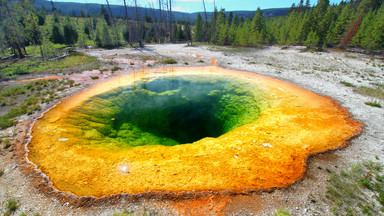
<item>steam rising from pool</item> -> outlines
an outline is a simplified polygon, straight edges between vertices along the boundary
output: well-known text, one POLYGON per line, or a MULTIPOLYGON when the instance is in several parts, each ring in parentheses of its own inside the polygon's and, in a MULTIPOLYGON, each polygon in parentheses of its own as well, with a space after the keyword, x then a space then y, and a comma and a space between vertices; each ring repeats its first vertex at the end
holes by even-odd
POLYGON ((47 175, 55 188, 81 196, 99 196, 123 193, 134 194, 150 192, 168 193, 212 191, 228 191, 239 192, 284 187, 301 178, 305 170, 305 164, 309 155, 341 147, 347 144, 346 140, 361 132, 361 125, 351 119, 348 112, 333 100, 279 80, 247 72, 233 71, 215 67, 201 67, 197 68, 186 68, 158 69, 122 76, 97 85, 85 91, 67 98, 37 121, 32 130, 32 139, 28 146, 29 153, 28 157, 43 173, 47 175))

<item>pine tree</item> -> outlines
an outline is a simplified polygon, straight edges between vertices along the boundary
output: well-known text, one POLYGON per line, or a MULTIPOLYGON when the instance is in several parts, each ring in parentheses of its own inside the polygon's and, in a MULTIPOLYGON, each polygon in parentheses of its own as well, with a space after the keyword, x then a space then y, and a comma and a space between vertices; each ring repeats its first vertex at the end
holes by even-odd
POLYGON ((249 45, 257 45, 257 44, 266 42, 266 38, 268 38, 267 30, 266 25, 265 18, 262 13, 260 9, 261 8, 258 8, 253 19, 252 20, 251 26, 250 39, 248 42, 249 45))
POLYGON ((381 7, 381 8, 378 13, 377 13, 375 18, 375 22, 373 26, 375 27, 372 32, 373 32, 372 37, 372 44, 367 48, 376 49, 383 49, 384 47, 384 3, 381 7))
POLYGON ((185 40, 187 40, 188 44, 188 46, 190 42, 192 46, 192 34, 191 29, 190 22, 186 22, 188 23, 185 26, 184 34, 183 36, 185 40))
POLYGON ((334 29, 331 29, 326 38, 327 43, 331 44, 335 44, 339 43, 341 39, 351 20, 351 19, 353 12, 353 11, 350 4, 347 4, 343 9, 340 15, 337 19, 336 23, 333 28, 334 29))
POLYGON ((304 7, 304 0, 300 0, 300 1, 297 7, 300 9, 304 7))
POLYGON ((209 26, 209 30, 208 35, 207 35, 210 40, 211 41, 207 41, 210 42, 214 43, 218 42, 214 39, 216 39, 216 24, 218 13, 217 9, 215 6, 214 12, 211 18, 209 26))
POLYGON ((316 22, 314 14, 314 10, 310 10, 308 13, 307 11, 304 17, 303 16, 304 21, 303 26, 301 30, 299 40, 301 43, 305 41, 310 33, 313 31, 315 31, 315 28, 316 22))
POLYGON ((375 24, 374 26, 375 18, 375 13, 371 11, 365 16, 364 17, 358 31, 351 41, 351 45, 359 47, 366 48, 370 47, 372 40, 372 33, 374 32, 375 24))
POLYGON ((204 41, 204 25, 202 17, 200 13, 198 13, 197 18, 195 22, 195 28, 194 41, 200 42, 204 41))
POLYGON ((107 23, 108 26, 111 26, 112 22, 109 14, 107 10, 104 6, 105 5, 101 5, 101 14, 102 14, 104 18, 107 23))
POLYGON ((323 15, 318 25, 317 32, 318 35, 320 40, 320 44, 324 44, 326 41, 326 37, 328 33, 330 28, 335 20, 336 15, 333 7, 328 7, 326 11, 324 17, 323 15))
POLYGON ((41 44, 42 53, 44 53, 44 59, 50 59, 55 57, 60 54, 59 53, 55 48, 53 43, 51 42, 47 36, 47 34, 42 34, 42 46, 41 44))
POLYGON ((31 44, 41 45, 42 39, 42 34, 40 28, 38 24, 38 19, 34 14, 30 13, 27 17, 25 29, 25 33, 27 41, 31 44))
POLYGON ((228 43, 232 45, 234 45, 236 40, 236 35, 238 30, 238 26, 234 24, 236 23, 234 21, 233 23, 230 27, 228 31, 228 43))
POLYGON ((45 24, 46 16, 46 11, 42 9, 42 10, 36 12, 36 14, 38 18, 38 24, 39 26, 43 26, 45 24))
POLYGON ((95 38, 94 40, 97 47, 101 47, 103 46, 102 41, 101 30, 100 28, 96 28, 95 38))
POLYGON ((227 43, 228 39, 228 27, 226 15, 225 16, 224 10, 221 10, 218 14, 216 20, 216 30, 212 36, 212 41, 219 44, 224 45, 227 43))
MULTIPOLYGON (((181 25, 179 25, 177 29, 176 40, 176 42, 178 42, 182 40, 184 40, 184 32, 181 25)), ((177 26, 177 25, 178 24, 174 25, 177 26)))
POLYGON ((77 46, 80 47, 84 48, 87 47, 88 36, 84 31, 84 30, 80 31, 79 30, 79 34, 77 46))
POLYGON ((174 24, 173 26, 173 30, 171 32, 171 36, 172 34, 171 38, 171 42, 174 43, 178 42, 178 36, 177 34, 178 28, 177 24, 174 24))
POLYGON ((252 21, 252 31, 258 32, 262 32, 261 31, 266 29, 265 19, 260 9, 261 8, 258 8, 252 21))
POLYGON ((110 49, 114 47, 113 44, 113 42, 110 34, 108 25, 106 24, 104 24, 102 30, 102 43, 101 43, 103 48, 107 48, 110 49))
POLYGON ((316 32, 315 31, 311 31, 308 36, 307 39, 304 44, 306 46, 309 48, 311 48, 318 47, 319 45, 320 39, 316 32))
POLYGON ((355 44, 363 48, 368 49, 383 49, 384 47, 384 3, 380 8, 380 9, 374 12, 371 11, 368 15, 365 16, 363 22, 360 27, 360 28, 353 42, 355 42, 357 36, 358 37, 359 37, 359 33, 364 35, 362 39, 360 44, 355 44))
POLYGON ((357 33, 359 28, 362 21, 362 17, 357 17, 359 18, 355 18, 355 20, 353 22, 352 21, 344 34, 343 38, 341 40, 340 46, 344 47, 345 46, 349 45, 353 38, 357 33))
POLYGON ((72 44, 76 43, 78 38, 78 34, 77 30, 70 20, 69 16, 67 16, 65 20, 64 27, 63 25, 63 30, 64 42, 67 44, 72 44))
POLYGON ((58 44, 63 44, 64 42, 64 37, 62 32, 61 27, 58 23, 53 23, 51 32, 52 42, 58 44))
POLYGON ((305 7, 307 9, 309 9, 311 7, 310 2, 310 0, 306 0, 305 7))
POLYGON ((234 24, 237 28, 240 24, 239 16, 236 14, 238 13, 236 13, 233 19, 233 26, 234 24))
POLYGON ((228 18, 227 22, 229 27, 233 24, 232 23, 234 17, 233 16, 233 12, 230 12, 228 18))
POLYGON ((80 15, 83 19, 85 16, 85 14, 82 8, 81 7, 80 13, 80 15))
POLYGON ((38 18, 32 13, 28 15, 27 19, 26 32, 28 36, 28 40, 29 40, 31 44, 34 44, 39 46, 42 59, 45 60, 46 56, 45 58, 44 50, 42 48, 43 37, 41 28, 38 24, 38 18))
POLYGON ((101 19, 97 24, 95 38, 95 42, 98 47, 100 47, 110 49, 116 47, 120 45, 120 35, 119 30, 115 28, 111 29, 110 28, 104 19, 101 19))
MULTIPOLYGON (((25 19, 25 14, 23 9, 20 5, 24 2, 13 2, 9 0, 2 0, 0 3, 0 43, 3 50, 12 47, 12 49, 16 51, 14 54, 19 58, 23 58, 26 56, 23 52, 25 49, 25 43, 24 45, 25 37, 24 30, 25 26, 22 20, 25 19)), ((28 3, 27 1, 23 3, 28 3)))

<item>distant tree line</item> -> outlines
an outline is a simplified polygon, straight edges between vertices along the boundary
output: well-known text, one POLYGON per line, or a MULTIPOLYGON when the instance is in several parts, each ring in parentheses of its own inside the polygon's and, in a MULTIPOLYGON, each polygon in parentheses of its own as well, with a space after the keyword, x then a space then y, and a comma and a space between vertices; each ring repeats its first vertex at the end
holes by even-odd
POLYGON ((334 46, 345 47, 349 46, 360 47, 366 49, 384 49, 384 9, 383 0, 357 0, 343 1, 337 5, 330 5, 329 0, 319 0, 315 6, 311 7, 309 1, 300 0, 298 4, 293 4, 288 15, 275 17, 265 19, 259 7, 253 18, 249 17, 245 20, 231 13, 227 17, 223 9, 219 11, 215 9, 214 14, 209 22, 206 19, 205 23, 200 13, 195 21, 194 36, 194 40, 200 42, 207 42, 222 45, 247 46, 256 46, 262 44, 305 45, 309 47, 320 47, 334 46))
POLYGON ((11 51, 17 58, 23 58, 27 53, 26 46, 33 45, 40 47, 41 56, 44 60, 56 56, 55 44, 64 44, 70 46, 112 48, 126 45, 143 47, 145 43, 162 43, 186 41, 204 42, 222 45, 243 46, 257 46, 261 44, 304 45, 311 47, 325 47, 332 46, 345 47, 352 46, 375 50, 384 48, 384 9, 383 0, 357 0, 343 1, 337 5, 330 5, 329 0, 319 0, 315 6, 311 7, 309 1, 300 0, 298 4, 293 4, 288 15, 265 19, 259 7, 253 17, 244 18, 232 13, 226 14, 224 9, 219 10, 215 7, 213 14, 208 21, 204 0, 202 2, 204 6, 204 13, 199 15, 193 24, 189 20, 176 22, 172 14, 173 0, 157 0, 157 6, 160 10, 160 14, 156 17, 153 4, 151 13, 139 14, 138 1, 134 0, 131 6, 124 0, 125 12, 125 17, 114 17, 110 9, 109 1, 106 0, 106 6, 101 5, 101 12, 91 14, 87 11, 81 10, 79 15, 63 16, 51 0, 52 9, 48 11, 44 8, 36 9, 30 0, 0 0, 0 49, 3 53, 11 51), (128 6, 137 9, 134 18, 128 13, 128 6))
POLYGON ((173 0, 158 0, 159 6, 162 10, 159 18, 155 17, 155 13, 141 15, 139 13, 137 0, 135 0, 132 7, 136 8, 135 17, 132 18, 128 13, 126 1, 124 0, 125 10, 125 17, 114 17, 110 9, 109 0, 106 1, 107 6, 101 5, 101 12, 91 14, 82 10, 80 12, 80 16, 76 16, 76 14, 63 16, 59 10, 57 10, 53 1, 51 1, 52 9, 48 11, 43 7, 40 11, 33 6, 33 1, 29 0, 11 1, 13 0, 0 0, 0 50, 4 53, 10 48, 17 58, 22 58, 27 55, 26 46, 33 45, 40 46, 41 55, 44 59, 53 57, 55 55, 54 48, 54 44, 62 44, 82 47, 91 46, 105 48, 114 48, 126 44, 143 47, 145 43, 158 43, 186 41, 192 42, 192 25, 190 21, 177 21, 173 18, 172 9, 173 0))

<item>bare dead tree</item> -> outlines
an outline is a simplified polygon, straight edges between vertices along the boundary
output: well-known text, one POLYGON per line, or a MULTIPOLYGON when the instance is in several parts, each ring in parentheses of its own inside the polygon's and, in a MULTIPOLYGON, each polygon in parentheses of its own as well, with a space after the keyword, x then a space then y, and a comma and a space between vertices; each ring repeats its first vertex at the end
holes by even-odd
POLYGON ((167 11, 164 16, 164 26, 166 34, 166 35, 170 32, 169 17, 169 12, 168 14, 169 8, 169 4, 168 0, 165 0, 164 5, 165 10, 167 11))
MULTIPOLYGON (((190 30, 189 35, 190 33, 190 39, 189 37, 190 41, 190 45, 193 46, 193 35, 192 31, 191 26, 190 26, 190 30)), ((192 23, 190 19, 190 17, 188 18, 189 24, 190 25, 192 23)))
POLYGON ((2 22, 6 23, 7 21, 6 29, 7 30, 2 33, 4 34, 0 34, 0 40, 2 40, 2 43, 7 40, 4 39, 7 38, 9 43, 10 43, 14 54, 20 59, 25 57, 22 51, 23 48, 25 51, 25 47, 23 43, 23 40, 20 35, 21 31, 20 27, 18 25, 17 21, 14 20, 16 16, 15 15, 12 11, 11 6, 11 2, 9 1, 0 1, 0 13, 1 17, 0 26, 1 28, 3 24, 2 22), (15 52, 17 49, 17 53, 15 52))
POLYGON ((134 0, 135 5, 136 19, 136 33, 137 39, 139 43, 139 46, 142 47, 143 47, 142 38, 141 23, 139 11, 138 7, 137 0, 134 0))
POLYGON ((153 21, 152 19, 152 26, 154 33, 155 36, 154 41, 159 40, 159 44, 160 42, 160 33, 159 24, 158 20, 156 16, 156 13, 153 1, 150 5, 150 13, 152 17, 153 21))
POLYGON ((127 7, 126 0, 122 0, 124 1, 125 15, 126 20, 127 24, 129 39, 129 43, 131 46, 132 47, 133 47, 132 36, 132 30, 130 22, 128 16, 128 11, 127 7))
POLYGON ((170 41, 174 40, 173 39, 173 26, 172 9, 172 2, 174 1, 170 0, 166 0, 165 3, 166 1, 167 14, 167 21, 168 25, 166 26, 168 26, 167 30, 170 35, 170 41))
POLYGON ((116 27, 116 23, 112 13, 112 11, 108 0, 106 0, 107 4, 110 14, 110 15, 115 27, 116 27))
POLYGON ((208 20, 206 8, 205 2, 206 1, 202 0, 203 2, 204 11, 205 17, 205 23, 204 32, 206 36, 206 42, 210 41, 209 40, 208 31, 208 20))
POLYGON ((158 0, 159 6, 159 32, 160 36, 159 38, 159 42, 160 44, 162 40, 161 40, 163 33, 163 25, 164 21, 163 23, 164 19, 163 21, 162 10, 163 10, 162 8, 162 4, 163 6, 162 0, 158 0))
POLYGON ((55 12, 56 10, 56 8, 53 1, 52 0, 50 1, 52 8, 52 12, 55 12))
POLYGON ((173 21, 172 6, 173 0, 169 0, 169 18, 170 28, 171 42, 173 38, 172 39, 173 35, 173 29, 174 31, 173 26, 173 21))
POLYGON ((88 23, 92 33, 93 32, 94 32, 93 26, 92 28, 91 25, 92 27, 92 22, 91 15, 89 10, 89 6, 87 1, 86 0, 86 4, 85 4, 87 12, 87 17, 89 15, 88 19, 88 23))

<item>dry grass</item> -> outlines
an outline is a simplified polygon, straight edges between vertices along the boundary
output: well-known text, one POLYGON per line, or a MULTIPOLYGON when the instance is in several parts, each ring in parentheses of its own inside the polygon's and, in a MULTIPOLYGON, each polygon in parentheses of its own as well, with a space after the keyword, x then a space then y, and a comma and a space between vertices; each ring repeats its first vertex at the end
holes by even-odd
POLYGON ((326 198, 330 205, 332 212, 336 215, 380 215, 384 213, 384 168, 382 164, 369 161, 357 164, 339 172, 340 173, 332 172, 330 181, 327 187, 326 198))

